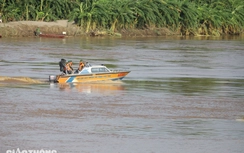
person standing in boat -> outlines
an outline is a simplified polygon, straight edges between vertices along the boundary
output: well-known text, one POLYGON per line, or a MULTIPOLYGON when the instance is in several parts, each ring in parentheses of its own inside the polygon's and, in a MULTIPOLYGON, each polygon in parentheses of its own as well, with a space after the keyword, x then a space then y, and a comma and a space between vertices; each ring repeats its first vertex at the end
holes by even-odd
POLYGON ((72 74, 73 72, 73 67, 72 69, 73 64, 72 60, 69 60, 66 64, 66 70, 68 74, 72 74))
POLYGON ((59 61, 60 71, 64 73, 62 74, 66 74, 66 60, 65 59, 61 59, 60 63, 59 61))

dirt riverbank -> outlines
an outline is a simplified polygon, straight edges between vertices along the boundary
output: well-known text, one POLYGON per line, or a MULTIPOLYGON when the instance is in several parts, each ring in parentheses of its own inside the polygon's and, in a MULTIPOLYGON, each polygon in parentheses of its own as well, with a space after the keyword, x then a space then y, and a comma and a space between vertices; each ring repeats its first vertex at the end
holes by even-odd
POLYGON ((34 36, 34 32, 38 26, 39 27, 40 27, 41 32, 45 34, 62 34, 62 32, 66 32, 67 36, 104 36, 108 35, 136 37, 157 36, 173 35, 177 35, 177 34, 171 31, 166 28, 155 29, 135 30, 123 30, 113 33, 106 31, 95 31, 87 33, 84 33, 83 30, 72 22, 68 22, 68 20, 59 20, 55 22, 30 21, 20 21, 16 22, 0 23, 0 34, 3 38, 6 37, 32 37, 34 36))

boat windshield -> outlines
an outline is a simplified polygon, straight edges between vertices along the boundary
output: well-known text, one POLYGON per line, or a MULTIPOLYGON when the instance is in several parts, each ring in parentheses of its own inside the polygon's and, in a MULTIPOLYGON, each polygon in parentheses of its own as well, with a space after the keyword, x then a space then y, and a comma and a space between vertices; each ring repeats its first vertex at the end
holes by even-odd
POLYGON ((91 67, 91 64, 87 62, 86 61, 85 67, 91 67))
POLYGON ((109 72, 109 70, 105 68, 92 68, 91 71, 92 73, 99 72, 109 72))

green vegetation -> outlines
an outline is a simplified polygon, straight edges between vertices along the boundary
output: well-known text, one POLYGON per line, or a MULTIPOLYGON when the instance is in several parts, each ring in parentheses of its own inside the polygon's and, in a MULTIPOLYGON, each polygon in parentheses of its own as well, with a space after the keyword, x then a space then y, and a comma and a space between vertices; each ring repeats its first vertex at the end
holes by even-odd
POLYGON ((166 28, 184 35, 213 35, 217 36, 225 34, 237 35, 243 32, 244 26, 244 0, 0 0, 0 12, 2 15, 3 22, 18 21, 44 21, 48 22, 62 19, 66 19, 73 21, 82 28, 85 32, 89 32, 97 30, 107 30, 113 33, 116 31, 136 29, 147 29, 166 28))

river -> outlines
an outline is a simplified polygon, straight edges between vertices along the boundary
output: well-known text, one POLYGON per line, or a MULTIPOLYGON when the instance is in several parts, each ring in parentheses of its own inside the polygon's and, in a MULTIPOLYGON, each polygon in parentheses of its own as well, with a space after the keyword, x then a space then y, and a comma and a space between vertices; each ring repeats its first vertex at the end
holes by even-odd
POLYGON ((222 38, 206 37, 185 38, 177 37, 138 38, 109 38, 105 37, 77 38, 69 37, 64 39, 40 38, 0 38, 0 45, 0 152, 4 153, 10 150, 55 150, 59 153, 140 153, 159 153, 163 152, 174 153, 184 152, 191 153, 242 153, 244 148, 244 37, 226 37, 222 38), (62 57, 68 60, 73 60, 76 69, 80 59, 93 64, 104 64, 113 69, 126 69, 132 71, 120 82, 116 82, 73 84, 47 84, 48 75, 59 74, 58 63, 62 57))

